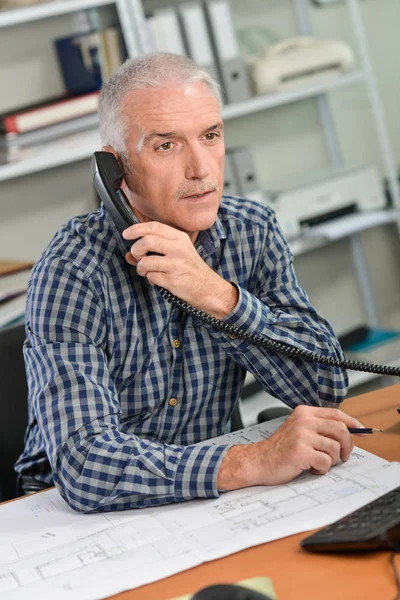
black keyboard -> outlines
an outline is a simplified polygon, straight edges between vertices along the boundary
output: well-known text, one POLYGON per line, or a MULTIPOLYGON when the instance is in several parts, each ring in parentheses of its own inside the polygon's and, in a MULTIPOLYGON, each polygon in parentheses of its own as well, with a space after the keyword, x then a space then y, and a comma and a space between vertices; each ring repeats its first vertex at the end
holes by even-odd
POLYGON ((400 551, 400 486, 337 521, 302 540, 300 545, 306 550, 312 552, 332 552, 376 550, 390 549, 400 551))

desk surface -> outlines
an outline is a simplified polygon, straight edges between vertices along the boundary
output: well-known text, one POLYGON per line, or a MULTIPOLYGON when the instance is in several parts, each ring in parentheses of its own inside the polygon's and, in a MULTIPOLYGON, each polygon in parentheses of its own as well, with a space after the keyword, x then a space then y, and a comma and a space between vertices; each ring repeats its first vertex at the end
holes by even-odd
MULTIPOLYGON (((324 600, 347 600, 392 599, 397 595, 393 572, 390 565, 388 552, 341 555, 308 554, 300 548, 299 543, 306 534, 302 533, 248 549, 210 563, 204 564, 176 575, 136 589, 113 596, 113 600, 162 600, 192 592, 212 583, 231 582, 256 576, 266 576, 272 579, 279 600, 310 600, 320 598, 324 600)), ((400 405, 400 384, 346 400, 341 408, 349 414, 358 418, 365 426, 380 428, 385 432, 357 439, 357 445, 388 460, 400 462, 400 417, 396 410, 400 405)), ((396 558, 397 567, 400 571, 400 553, 396 558)))

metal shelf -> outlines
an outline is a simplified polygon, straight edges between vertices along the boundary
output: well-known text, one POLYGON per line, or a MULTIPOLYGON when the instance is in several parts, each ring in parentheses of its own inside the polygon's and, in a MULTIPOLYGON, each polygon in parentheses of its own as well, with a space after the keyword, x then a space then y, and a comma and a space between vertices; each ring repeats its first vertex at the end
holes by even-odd
POLYGON ((73 12, 97 7, 105 5, 114 4, 114 0, 52 0, 52 1, 36 5, 23 7, 6 11, 0 13, 0 28, 3 28, 35 21, 73 12))
POLYGON ((327 222, 322 225, 311 228, 304 233, 302 237, 289 241, 289 245, 294 256, 298 256, 334 241, 385 224, 400 222, 400 210, 391 210, 369 211, 361 212, 327 222))
POLYGON ((23 149, 9 162, 0 166, 0 181, 4 181, 10 179, 41 171, 88 158, 92 155, 93 152, 101 148, 100 135, 98 129, 96 129, 66 136, 50 143, 46 143, 32 147, 23 149))
POLYGON ((267 109, 284 105, 323 94, 332 90, 366 81, 363 71, 355 71, 338 77, 331 77, 312 86, 300 89, 294 91, 271 94, 255 97, 243 102, 235 104, 227 105, 222 108, 222 116, 224 120, 227 120, 262 111, 267 109))

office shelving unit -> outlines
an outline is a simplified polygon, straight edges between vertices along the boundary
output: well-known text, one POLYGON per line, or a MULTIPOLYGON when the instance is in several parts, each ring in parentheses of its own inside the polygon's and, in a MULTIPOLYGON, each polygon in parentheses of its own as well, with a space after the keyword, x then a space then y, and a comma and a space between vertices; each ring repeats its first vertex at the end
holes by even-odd
MULTIPOLYGON (((98 148, 100 141, 97 130, 64 137, 45 145, 30 149, 8 164, 0 165, 0 182, 41 170, 55 167, 64 164, 90 157, 94 150, 98 148), (74 142, 78 142, 78 157, 75 153, 74 142)), ((366 79, 362 72, 354 72, 302 90, 252 98, 244 102, 223 106, 222 114, 224 122, 275 107, 318 96, 339 88, 362 82, 366 79)), ((104 4, 110 4, 110 0, 99 0, 104 4)), ((71 0, 72 4, 78 0, 71 0)), ((92 4, 98 0, 92 0, 92 4)))
MULTIPOLYGON (((400 197, 395 162, 391 151, 387 130, 370 60, 358 4, 358 0, 345 0, 356 38, 361 66, 359 70, 299 90, 256 97, 244 102, 224 106, 222 113, 225 122, 276 107, 285 105, 309 98, 315 98, 317 103, 331 164, 339 167, 343 162, 338 136, 334 125, 327 96, 336 90, 347 86, 362 85, 366 87, 376 128, 377 136, 394 206, 392 210, 376 211, 373 220, 354 219, 350 222, 344 218, 342 232, 336 233, 334 239, 329 233, 321 236, 307 235, 290 243, 295 256, 308 252, 340 237, 349 236, 359 284, 365 303, 365 310, 370 326, 378 325, 376 305, 359 232, 371 227, 388 223, 399 223, 400 197)), ((66 0, 55 0, 50 2, 0 13, 0 29, 19 25, 77 11, 115 4, 129 56, 134 57, 150 50, 144 31, 146 0, 66 0)), ((0 166, 0 182, 89 158, 94 150, 99 149, 100 141, 98 130, 93 130, 74 134, 35 148, 27 149, 11 162, 0 166)), ((299 35, 312 35, 309 0, 291 0, 296 17, 299 35)), ((167 4, 176 4, 178 0, 170 0, 167 4)))

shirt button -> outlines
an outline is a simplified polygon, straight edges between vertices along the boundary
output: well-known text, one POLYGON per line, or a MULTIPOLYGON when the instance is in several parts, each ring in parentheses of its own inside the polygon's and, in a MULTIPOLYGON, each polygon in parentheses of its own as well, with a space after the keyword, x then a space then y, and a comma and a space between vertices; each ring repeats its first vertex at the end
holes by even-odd
POLYGON ((171 407, 173 407, 177 405, 178 401, 176 398, 170 398, 169 402, 168 402, 171 407))
POLYGON ((181 344, 180 340, 176 339, 175 340, 174 338, 173 343, 174 348, 180 348, 181 344))
POLYGON ((237 335, 232 333, 231 333, 227 336, 231 339, 236 339, 237 337, 237 335))

